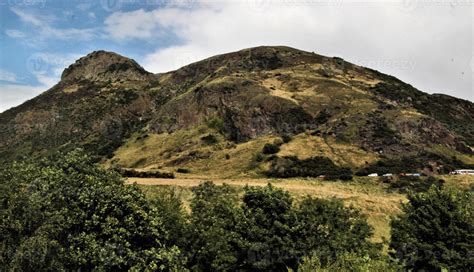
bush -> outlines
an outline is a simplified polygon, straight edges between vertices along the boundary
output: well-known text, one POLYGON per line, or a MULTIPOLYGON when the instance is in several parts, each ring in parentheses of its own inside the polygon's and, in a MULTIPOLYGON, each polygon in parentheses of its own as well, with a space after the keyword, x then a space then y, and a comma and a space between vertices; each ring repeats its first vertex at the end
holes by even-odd
POLYGON ((219 141, 218 140, 216 136, 212 134, 208 134, 208 135, 201 137, 201 139, 204 143, 209 145, 214 144, 215 144, 219 141))
POLYGON ((287 134, 283 134, 281 137, 281 138, 284 143, 288 143, 293 139, 291 135, 287 134))
POLYGON ((188 174, 186 173, 191 173, 191 170, 186 168, 178 168, 176 171, 176 172, 181 173, 188 174))
POLYGON ((216 116, 207 120, 207 124, 209 128, 212 128, 222 133, 224 129, 225 125, 225 124, 224 120, 220 117, 218 116, 216 116))
POLYGON ((361 176, 365 176, 371 173, 377 173, 380 175, 388 173, 396 174, 417 172, 424 169, 432 169, 432 162, 441 165, 440 173, 448 173, 454 169, 465 168, 469 169, 473 167, 473 165, 466 164, 455 158, 447 157, 433 153, 425 152, 420 152, 419 154, 401 157, 402 158, 393 158, 380 160, 356 172, 356 175, 361 176))
POLYGON ((402 262, 408 270, 421 271, 470 271, 474 265, 474 259, 472 255, 474 248, 474 237, 473 194, 469 192, 438 188, 433 186, 427 192, 408 195, 409 202, 402 206, 403 213, 393 219, 391 223, 391 240, 390 244, 391 254, 402 262))
POLYGON ((167 178, 174 179, 175 177, 173 173, 169 173, 156 171, 139 171, 132 169, 128 169, 120 168, 115 170, 121 174, 122 177, 126 177, 147 178, 167 178))
POLYGON ((341 179, 348 180, 352 178, 352 172, 347 168, 336 166, 329 158, 323 157, 314 157, 302 160, 300 160, 295 156, 287 156, 285 157, 277 157, 273 159, 270 168, 266 173, 267 176, 272 177, 286 178, 293 177, 318 177, 322 175, 328 177, 328 179, 341 179))
POLYGON ((436 178, 432 176, 425 178, 418 177, 414 176, 400 176, 399 178, 389 182, 389 186, 388 191, 390 192, 397 191, 401 193, 405 193, 412 192, 416 193, 428 191, 430 187, 434 186, 438 187, 442 187, 444 184, 444 180, 436 178))
POLYGON ((298 272, 312 272, 316 271, 321 272, 330 272, 334 271, 345 272, 363 272, 372 271, 395 272, 404 270, 400 265, 387 258, 375 258, 368 256, 362 256, 352 253, 346 253, 333 262, 323 266, 317 255, 314 255, 303 257, 298 267, 298 272))
POLYGON ((280 147, 279 146, 275 144, 268 143, 266 144, 265 144, 262 150, 262 153, 265 154, 275 154, 279 152, 280 151, 280 147))

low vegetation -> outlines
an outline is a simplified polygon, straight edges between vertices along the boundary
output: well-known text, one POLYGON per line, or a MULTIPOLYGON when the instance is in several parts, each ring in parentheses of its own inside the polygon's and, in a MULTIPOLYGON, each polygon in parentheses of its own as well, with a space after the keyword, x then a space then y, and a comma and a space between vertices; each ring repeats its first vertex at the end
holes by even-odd
POLYGON ((175 177, 173 173, 162 172, 158 171, 139 171, 132 169, 117 168, 115 169, 122 177, 126 177, 128 178, 132 177, 141 178, 173 178, 175 177))
POLYGON ((275 154, 279 152, 280 150, 280 149, 279 145, 274 144, 270 143, 266 143, 268 144, 265 144, 262 150, 262 153, 265 154, 275 154))
POLYGON ((421 170, 425 170, 429 172, 435 172, 443 174, 446 174, 455 169, 470 168, 474 168, 474 165, 469 165, 461 161, 454 157, 447 157, 428 152, 420 152, 419 154, 406 156, 399 158, 387 158, 380 160, 361 169, 356 172, 356 175, 363 176, 373 173, 377 173, 381 175, 389 173, 393 174, 410 173, 416 173, 421 170))
POLYGON ((270 168, 266 173, 267 176, 272 177, 284 178, 295 177, 318 177, 323 176, 327 179, 332 179, 351 180, 352 176, 351 169, 342 167, 336 165, 328 158, 319 156, 301 160, 294 156, 286 156, 284 157, 273 157, 270 168))
POLYGON ((388 190, 391 192, 396 191, 400 193, 406 193, 413 192, 417 193, 424 192, 428 191, 432 186, 438 187, 442 187, 445 182, 443 179, 439 179, 432 176, 427 177, 407 176, 401 176, 397 177, 394 176, 390 177, 381 177, 381 181, 389 184, 388 190))

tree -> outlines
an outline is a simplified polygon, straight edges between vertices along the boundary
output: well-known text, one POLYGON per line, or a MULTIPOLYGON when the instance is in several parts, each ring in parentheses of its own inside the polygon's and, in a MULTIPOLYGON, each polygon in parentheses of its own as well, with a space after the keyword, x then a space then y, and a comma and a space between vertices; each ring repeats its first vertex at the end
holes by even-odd
POLYGON ((243 252, 247 254, 242 257, 243 267, 248 271, 287 271, 287 267, 294 267, 297 263, 294 240, 292 234, 292 225, 295 221, 294 212, 292 208, 292 199, 288 192, 275 188, 270 184, 265 187, 246 187, 245 190, 242 207, 245 219, 244 224, 241 225, 241 232, 246 241, 246 246, 243 252))
POLYGON ((238 206, 238 196, 233 188, 227 185, 217 186, 210 182, 205 182, 192 189, 194 196, 191 202, 191 211, 189 233, 189 239, 190 243, 187 249, 190 256, 188 266, 194 271, 233 271, 237 270, 239 264, 238 260, 243 241, 241 236, 237 231, 237 225, 242 221, 242 213, 238 206))
POLYGON ((444 269, 455 271, 470 271, 474 265, 474 232, 473 197, 472 193, 448 188, 444 189, 433 186, 427 192, 409 195, 409 203, 402 205, 404 213, 391 220, 391 240, 390 247, 393 256, 397 257, 407 268, 417 271, 440 271, 444 269))
POLYGON ((0 270, 34 271, 39 270, 126 270, 130 269, 173 270, 180 269, 179 249, 163 243, 166 232, 156 210, 151 207, 138 187, 125 185, 118 173, 101 169, 93 164, 90 158, 78 149, 69 153, 36 162, 15 163, 10 167, 0 170, 0 270))
POLYGON ((376 253, 381 249, 381 245, 373 244, 369 240, 373 232, 372 227, 367 223, 366 218, 360 211, 351 207, 345 208, 341 200, 333 199, 315 199, 307 196, 300 204, 296 212, 297 219, 294 230, 295 241, 299 252, 299 256, 311 255, 317 257, 323 267, 337 260, 343 255, 347 253, 353 253, 359 256, 367 256, 376 257, 376 253))

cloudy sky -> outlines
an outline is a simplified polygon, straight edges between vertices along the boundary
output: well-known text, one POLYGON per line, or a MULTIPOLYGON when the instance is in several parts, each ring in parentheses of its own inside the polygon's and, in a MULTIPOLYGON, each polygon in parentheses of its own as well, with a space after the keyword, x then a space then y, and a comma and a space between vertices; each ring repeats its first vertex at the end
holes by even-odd
POLYGON ((20 104, 46 90, 57 82, 63 69, 80 57, 92 51, 101 49, 115 52, 134 59, 151 72, 165 72, 216 54, 228 52, 259 45, 285 45, 330 56, 339 56, 351 62, 376 69, 395 76, 427 93, 443 93, 474 101, 473 68, 474 64, 473 21, 474 0, 403 0, 399 1, 315 0, 204 0, 0 0, 0 112, 20 104))

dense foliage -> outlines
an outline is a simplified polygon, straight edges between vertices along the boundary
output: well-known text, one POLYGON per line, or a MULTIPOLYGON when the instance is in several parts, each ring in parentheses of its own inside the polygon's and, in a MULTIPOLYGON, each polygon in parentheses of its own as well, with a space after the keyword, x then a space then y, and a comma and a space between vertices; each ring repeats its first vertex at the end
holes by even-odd
POLYGON ((286 156, 284 157, 273 157, 271 163, 270 169, 266 173, 267 176, 272 177, 286 178, 293 177, 314 177, 325 176, 326 179, 333 179, 352 180, 352 173, 350 169, 335 165, 329 158, 318 156, 301 160, 294 156, 286 156))
POLYGON ((280 147, 278 145, 270 143, 266 143, 268 144, 265 144, 262 150, 262 153, 265 154, 275 154, 279 152, 280 151, 280 147))
POLYGON ((129 169, 120 168, 116 169, 115 170, 123 177, 127 177, 148 178, 168 178, 172 179, 175 178, 174 174, 172 173, 156 171, 138 171, 133 169, 129 169))
POLYGON ((194 271, 285 271, 289 268, 296 269, 301 259, 313 253, 323 260, 323 266, 328 265, 346 253, 377 258, 378 245, 367 241, 373 231, 359 212, 351 208, 345 208, 341 201, 306 198, 300 205, 294 205, 292 197, 286 192, 271 186, 245 188, 243 196, 239 199, 237 192, 229 186, 217 186, 207 181, 194 189, 194 197, 191 202, 190 232, 185 252, 189 254, 189 267, 194 271))
POLYGON ((136 186, 124 185, 119 173, 102 169, 93 165, 90 158, 78 150, 51 159, 33 163, 16 163, 0 172, 0 200, 1 208, 0 239, 0 269, 25 271, 36 270, 116 270, 231 271, 287 271, 288 267, 296 270, 301 259, 309 254, 315 254, 326 264, 347 253, 374 257, 377 246, 367 241, 372 232, 364 217, 357 211, 343 206, 342 202, 307 198, 300 205, 294 205, 292 197, 288 193, 270 186, 261 188, 246 187, 242 196, 232 187, 215 185, 210 181, 193 188, 189 212, 185 211, 179 197, 170 190, 164 189, 148 201, 136 186))
POLYGON ((464 168, 469 169, 474 166, 466 164, 454 157, 445 157, 434 153, 426 152, 420 152, 419 154, 413 155, 403 156, 399 158, 387 158, 380 160, 357 171, 355 174, 360 176, 364 176, 373 173, 377 173, 380 175, 388 173, 396 174, 405 173, 414 173, 425 169, 431 172, 437 172, 446 174, 455 169, 462 169, 464 168), (439 165, 434 169, 433 165, 439 165))
POLYGON ((392 192, 396 191, 400 193, 416 193, 425 192, 429 190, 433 186, 442 187, 445 181, 442 179, 438 179, 432 176, 427 177, 407 176, 398 176, 400 177, 393 176, 388 177, 381 177, 382 182, 389 184, 388 191, 392 192))
POLYGON ((409 195, 409 202, 403 206, 404 213, 395 218, 391 224, 392 230, 390 247, 393 255, 405 264, 406 268, 416 271, 439 271, 443 270, 456 271, 470 271, 474 266, 474 225, 473 205, 474 201, 472 192, 458 191, 451 189, 443 189, 433 186, 428 192, 409 195))
POLYGON ((148 202, 141 191, 135 186, 125 186, 121 178, 117 173, 103 170, 92 165, 90 159, 77 150, 62 157, 48 161, 44 160, 38 163, 16 163, 0 172, 0 270, 29 271, 92 270, 90 269, 107 270, 149 269, 154 270, 179 269, 179 248, 165 244, 166 231, 162 220, 156 210, 148 202))

